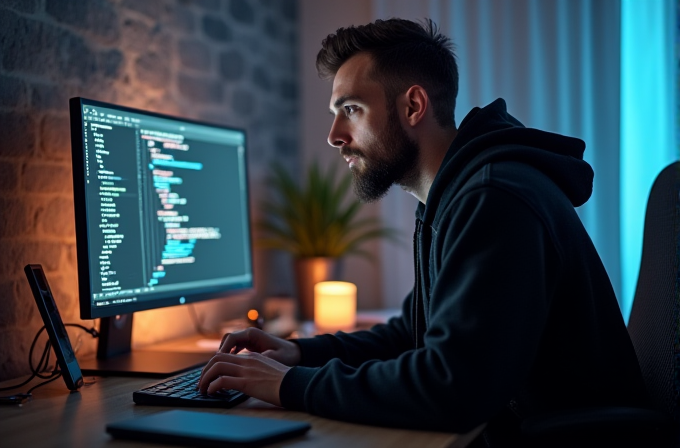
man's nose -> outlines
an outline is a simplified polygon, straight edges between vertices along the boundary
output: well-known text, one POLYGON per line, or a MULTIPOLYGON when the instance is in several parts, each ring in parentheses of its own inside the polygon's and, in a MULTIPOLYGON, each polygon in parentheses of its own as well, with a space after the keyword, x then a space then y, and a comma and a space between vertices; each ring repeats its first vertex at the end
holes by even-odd
POLYGON ((348 144, 350 140, 349 134, 343 128, 337 117, 333 121, 327 140, 330 146, 340 148, 343 146, 348 144))

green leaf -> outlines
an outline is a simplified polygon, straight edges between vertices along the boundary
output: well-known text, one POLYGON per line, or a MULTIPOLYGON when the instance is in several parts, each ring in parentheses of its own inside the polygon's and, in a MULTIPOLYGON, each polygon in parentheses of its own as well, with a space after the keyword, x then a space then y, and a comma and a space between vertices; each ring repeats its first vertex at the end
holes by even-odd
POLYGON ((279 164, 273 164, 271 173, 265 181, 272 194, 261 201, 260 206, 264 217, 257 227, 265 235, 258 239, 258 246, 285 250, 297 257, 325 256, 338 257, 351 253, 371 258, 371 254, 361 249, 360 245, 373 238, 385 238, 396 240, 396 231, 382 226, 378 218, 357 218, 362 205, 355 196, 349 195, 352 178, 351 172, 347 171, 338 178, 336 165, 329 166, 327 170, 322 170, 316 161, 309 166, 305 176, 300 183, 279 164))

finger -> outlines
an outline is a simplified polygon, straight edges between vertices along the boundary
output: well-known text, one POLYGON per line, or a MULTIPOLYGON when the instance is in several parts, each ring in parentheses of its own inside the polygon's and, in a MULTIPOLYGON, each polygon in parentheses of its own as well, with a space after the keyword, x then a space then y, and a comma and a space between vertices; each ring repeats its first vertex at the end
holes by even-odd
POLYGON ((234 333, 226 334, 223 339, 223 342, 218 352, 225 353, 232 353, 233 349, 239 346, 246 346, 250 339, 250 337, 247 330, 234 333))
POLYGON ((208 368, 202 376, 198 384, 198 389, 204 393, 207 391, 208 387, 214 380, 223 375, 234 376, 237 372, 238 366, 227 361, 218 361, 208 368))
POLYGON ((241 378, 226 376, 221 376, 216 379, 210 383, 207 389, 207 394, 213 394, 223 389, 234 389, 242 391, 245 385, 245 379, 241 378))
POLYGON ((220 344, 218 351, 219 352, 221 351, 224 344, 227 338, 231 333, 226 333, 222 336, 220 344))
POLYGON ((204 393, 208 390, 210 384, 218 378, 223 376, 228 377, 241 378, 245 376, 245 368, 242 364, 230 362, 229 360, 240 361, 237 356, 223 355, 227 360, 221 360, 212 365, 202 378, 199 384, 199 390, 204 393))
POLYGON ((218 353, 209 360, 202 370, 201 374, 197 383, 196 388, 199 389, 202 382, 207 373, 216 363, 223 362, 233 362, 231 358, 235 358, 235 355, 233 355, 222 353, 218 353))

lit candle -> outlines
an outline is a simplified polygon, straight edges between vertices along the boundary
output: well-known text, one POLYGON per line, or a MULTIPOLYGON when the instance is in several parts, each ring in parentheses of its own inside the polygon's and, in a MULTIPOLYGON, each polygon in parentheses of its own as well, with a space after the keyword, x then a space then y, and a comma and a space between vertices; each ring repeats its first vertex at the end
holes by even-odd
POLYGON ((332 332, 341 330, 345 331, 353 329, 356 323, 356 285, 347 282, 329 281, 327 282, 320 282, 315 285, 314 292, 314 321, 316 326, 319 331, 328 332, 332 332))

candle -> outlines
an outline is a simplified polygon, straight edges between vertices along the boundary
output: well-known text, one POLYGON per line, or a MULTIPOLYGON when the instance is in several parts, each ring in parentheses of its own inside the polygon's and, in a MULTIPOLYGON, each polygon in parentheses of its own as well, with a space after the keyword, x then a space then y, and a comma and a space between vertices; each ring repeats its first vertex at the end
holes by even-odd
POLYGON ((317 328, 320 332, 333 332, 341 330, 345 331, 352 330, 356 323, 356 285, 347 282, 330 281, 317 283, 314 288, 314 321, 317 328))

